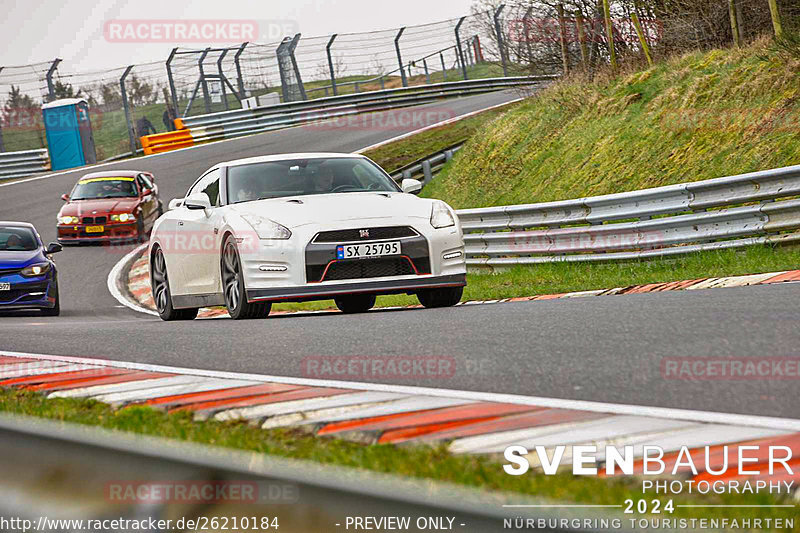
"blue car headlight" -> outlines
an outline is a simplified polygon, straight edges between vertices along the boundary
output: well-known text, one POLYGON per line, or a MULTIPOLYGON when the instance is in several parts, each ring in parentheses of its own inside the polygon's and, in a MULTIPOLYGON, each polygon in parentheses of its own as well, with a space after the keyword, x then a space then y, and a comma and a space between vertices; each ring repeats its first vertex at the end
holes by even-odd
POLYGON ((23 277, 32 277, 39 276, 45 274, 50 271, 52 267, 51 263, 47 262, 34 264, 24 268, 20 273, 23 277))

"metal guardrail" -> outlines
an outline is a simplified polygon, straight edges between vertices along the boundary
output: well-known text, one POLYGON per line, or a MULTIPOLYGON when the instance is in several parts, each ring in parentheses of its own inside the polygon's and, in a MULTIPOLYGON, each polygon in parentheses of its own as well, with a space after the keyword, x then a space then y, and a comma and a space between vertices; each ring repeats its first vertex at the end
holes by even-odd
MULTIPOLYGON (((502 505, 540 505, 554 502, 517 494, 480 490, 449 484, 400 477, 354 469, 272 457, 267 455, 136 435, 32 418, 0 414, 0 463, 4 475, 0 488, 0 517, 28 520, 37 525, 41 518, 69 520, 123 519, 156 520, 211 517, 228 518, 228 530, 234 517, 261 521, 261 516, 278 517, 279 531, 329 532, 344 528, 347 516, 409 516, 414 521, 418 517, 453 517, 455 530, 470 532, 504 531, 504 520, 535 518, 576 520, 595 518, 622 519, 620 511, 610 513, 594 509, 561 511, 554 509, 506 508, 502 505), (224 488, 222 501, 194 502, 208 487, 224 488), (190 501, 179 498, 181 487, 190 501)), ((38 530, 88 530, 50 526, 38 530)), ((563 529, 559 527, 543 531, 593 531, 589 529, 563 529)), ((143 531, 176 530, 162 527, 143 531)), ((221 492, 212 489, 212 498, 221 492)))
POLYGON ((465 142, 463 141, 446 148, 434 154, 418 160, 392 171, 390 174, 395 181, 421 176, 423 185, 427 185, 444 165, 452 159, 455 153, 461 149, 465 142))
POLYGON ((309 101, 285 103, 251 109, 230 111, 178 119, 178 126, 189 130, 195 143, 235 137, 329 119, 428 103, 447 98, 471 95, 524 86, 536 86, 551 81, 555 76, 499 78, 451 82, 329 97, 309 101))
POLYGON ((40 149, 36 150, 11 152, 0 152, 0 180, 26 177, 38 173, 46 171, 50 169, 50 164, 49 155, 47 149, 40 149))
POLYGON ((800 200, 791 198, 800 196, 800 165, 747 174, 610 195, 555 202, 461 210, 457 211, 465 233, 467 264, 473 266, 500 266, 522 264, 619 260, 676 255, 693 251, 739 247, 762 243, 800 242, 800 200))

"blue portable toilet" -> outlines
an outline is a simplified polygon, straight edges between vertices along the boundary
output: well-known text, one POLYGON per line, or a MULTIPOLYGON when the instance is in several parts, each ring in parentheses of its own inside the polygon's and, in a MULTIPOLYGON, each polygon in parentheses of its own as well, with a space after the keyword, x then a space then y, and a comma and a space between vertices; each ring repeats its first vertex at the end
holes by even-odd
POLYGON ((89 108, 87 102, 81 98, 60 99, 42 105, 42 110, 51 165, 52 170, 66 169, 96 163, 96 153, 89 114, 89 108))

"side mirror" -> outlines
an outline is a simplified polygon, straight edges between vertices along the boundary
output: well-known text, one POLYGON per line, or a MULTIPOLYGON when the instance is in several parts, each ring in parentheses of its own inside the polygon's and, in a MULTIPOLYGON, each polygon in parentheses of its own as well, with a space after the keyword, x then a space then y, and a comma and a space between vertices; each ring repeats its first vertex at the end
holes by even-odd
POLYGON ((66 194, 62 194, 61 199, 66 202, 68 202, 70 199, 69 195, 65 193, 66 194))
POLYGON ((178 198, 176 198, 169 201, 168 206, 168 210, 173 210, 183 206, 184 199, 178 198))
POLYGON ((142 196, 144 197, 149 196, 153 193, 152 189, 146 188, 145 187, 142 191, 142 196))
POLYGON ((63 247, 60 243, 52 242, 50 243, 49 243, 46 249, 46 253, 49 254, 54 254, 63 251, 63 247))
POLYGON ((422 190, 423 186, 421 182, 415 179, 402 179, 401 186, 402 192, 410 194, 418 194, 422 190))
POLYGON ((183 204, 185 207, 191 210, 205 210, 211 208, 210 200, 207 194, 203 193, 195 193, 185 198, 183 204))

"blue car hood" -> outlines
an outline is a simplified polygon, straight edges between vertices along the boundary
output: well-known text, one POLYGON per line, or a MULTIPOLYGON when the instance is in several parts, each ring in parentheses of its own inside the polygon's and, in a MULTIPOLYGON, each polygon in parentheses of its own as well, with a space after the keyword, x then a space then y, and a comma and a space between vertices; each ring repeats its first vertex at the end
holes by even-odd
POLYGON ((0 251, 0 269, 17 268, 24 268, 30 264, 44 262, 46 259, 41 250, 35 250, 33 251, 0 251))

